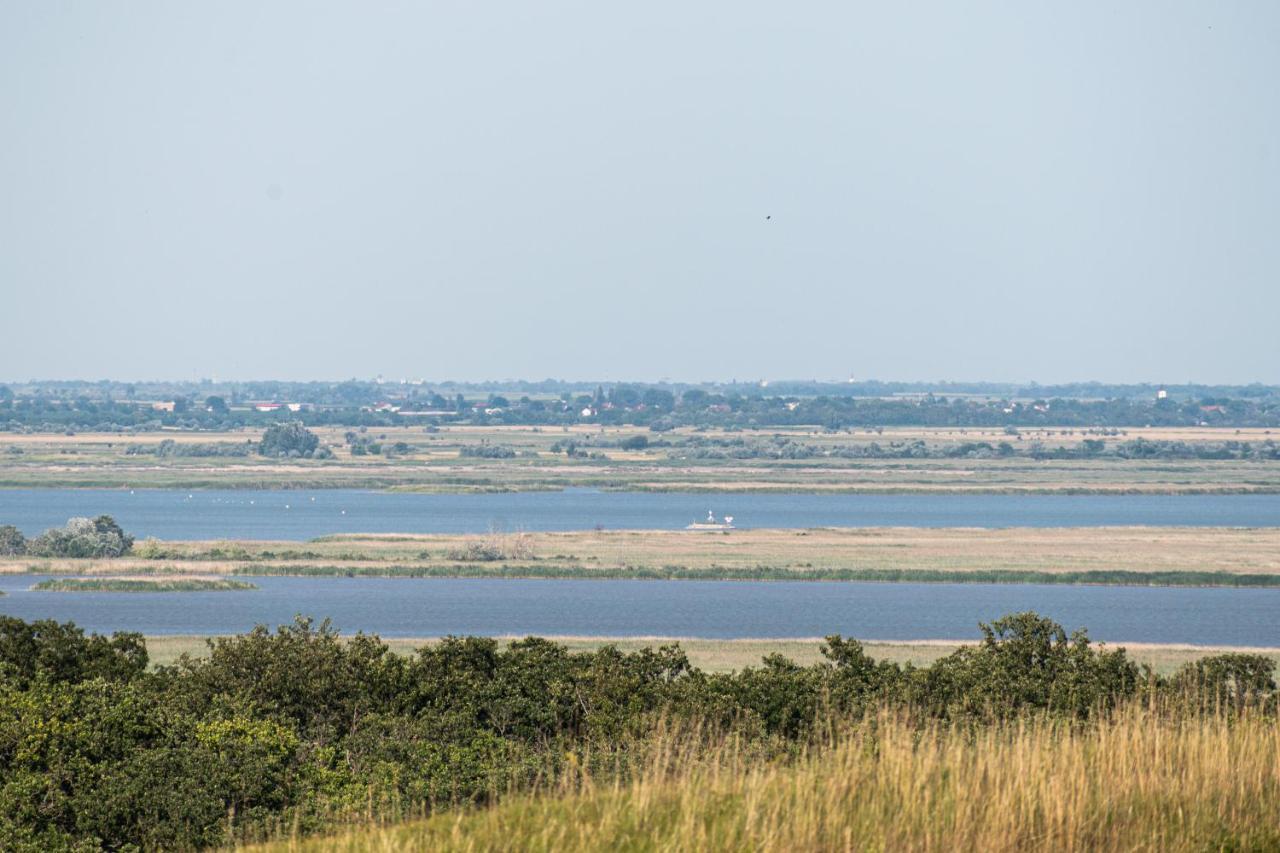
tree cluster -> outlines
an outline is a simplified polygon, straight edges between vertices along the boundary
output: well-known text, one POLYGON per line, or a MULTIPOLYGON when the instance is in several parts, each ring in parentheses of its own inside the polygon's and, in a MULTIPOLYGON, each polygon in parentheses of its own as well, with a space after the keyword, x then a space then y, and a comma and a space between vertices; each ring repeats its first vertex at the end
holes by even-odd
POLYGON ((311 458, 315 455, 319 446, 319 438, 299 421, 273 424, 266 429, 258 445, 258 451, 260 455, 272 457, 311 458))
POLYGON ((74 558, 111 558, 126 555, 133 547, 134 537, 128 533, 109 515, 101 515, 95 518, 71 518, 62 528, 52 528, 29 540, 13 525, 0 526, 0 556, 23 556, 74 558))

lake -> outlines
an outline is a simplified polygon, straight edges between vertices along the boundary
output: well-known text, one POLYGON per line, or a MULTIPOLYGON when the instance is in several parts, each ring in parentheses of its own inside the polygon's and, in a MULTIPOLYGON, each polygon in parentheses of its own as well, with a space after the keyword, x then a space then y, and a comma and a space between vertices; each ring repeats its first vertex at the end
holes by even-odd
POLYGON ((432 494, 345 490, 212 490, 0 489, 0 524, 15 524, 30 536, 70 518, 108 513, 135 535, 171 539, 252 539, 303 540, 334 533, 476 533, 488 530, 673 529, 706 517, 708 510, 733 516, 738 527, 797 528, 825 526, 1010 527, 1131 526, 1280 526, 1280 494, 1218 495, 854 495, 758 493, 722 494, 604 492, 593 490, 481 494, 432 494))
POLYGON ((1212 645, 1280 646, 1280 589, 1249 589, 831 582, 791 582, 322 578, 251 577, 259 591, 184 593, 61 593, 28 591, 42 576, 0 574, 0 612, 25 619, 54 618, 97 631, 130 630, 150 634, 218 634, 244 632, 255 625, 288 622, 298 613, 331 618, 342 632, 362 630, 387 636, 494 635, 670 636, 717 638, 815 637, 835 633, 866 639, 969 639, 978 636, 977 624, 1016 611, 1035 610, 1071 628, 1087 627, 1095 640, 1212 645))

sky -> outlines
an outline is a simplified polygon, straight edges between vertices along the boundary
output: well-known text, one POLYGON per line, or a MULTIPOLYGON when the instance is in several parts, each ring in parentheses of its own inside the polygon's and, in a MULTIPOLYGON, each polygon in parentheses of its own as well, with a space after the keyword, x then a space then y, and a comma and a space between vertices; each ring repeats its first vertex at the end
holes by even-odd
POLYGON ((345 378, 670 380, 843 379, 1280 383, 1280 2, 1250 2, 644 2, 77 2, 0 2, 0 379, 341 379, 345 378))

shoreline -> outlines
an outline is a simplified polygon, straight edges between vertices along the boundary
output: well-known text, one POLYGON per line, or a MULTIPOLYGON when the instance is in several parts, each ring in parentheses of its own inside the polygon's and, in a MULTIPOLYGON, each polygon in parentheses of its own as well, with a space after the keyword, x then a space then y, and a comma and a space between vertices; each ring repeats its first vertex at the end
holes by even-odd
POLYGON ((496 495, 557 493, 584 491, 610 494, 760 496, 997 496, 1168 497, 1280 495, 1280 485, 1216 485, 1200 486, 1139 485, 1087 486, 1071 484, 1059 486, 909 485, 840 485, 798 488, 787 482, 776 486, 705 483, 683 483, 671 486, 639 483, 617 486, 577 483, 558 485, 525 484, 510 486, 475 484, 387 484, 379 480, 340 482, 306 481, 246 482, 229 478, 225 481, 204 479, 178 480, 161 484, 135 484, 122 479, 99 482, 63 481, 45 475, 39 482, 0 480, 0 491, 87 491, 292 492, 310 491, 323 492, 355 491, 386 494, 459 495, 496 495))

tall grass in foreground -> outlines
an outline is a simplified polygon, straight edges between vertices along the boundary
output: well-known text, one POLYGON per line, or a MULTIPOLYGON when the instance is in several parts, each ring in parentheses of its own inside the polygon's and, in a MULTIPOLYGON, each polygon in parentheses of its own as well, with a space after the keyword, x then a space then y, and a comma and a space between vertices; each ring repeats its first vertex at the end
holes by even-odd
POLYGON ((1106 721, 1084 725, 1041 719, 974 727, 919 724, 888 712, 869 719, 855 731, 791 760, 764 760, 728 740, 710 747, 696 738, 662 735, 640 773, 629 782, 594 779, 583 770, 546 784, 534 794, 507 798, 494 807, 439 814, 416 822, 356 829, 331 838, 283 840, 272 849, 296 851, 523 850, 967 850, 1000 851, 1095 849, 1148 850, 1280 850, 1280 726, 1265 717, 1175 719, 1133 707, 1106 721))

